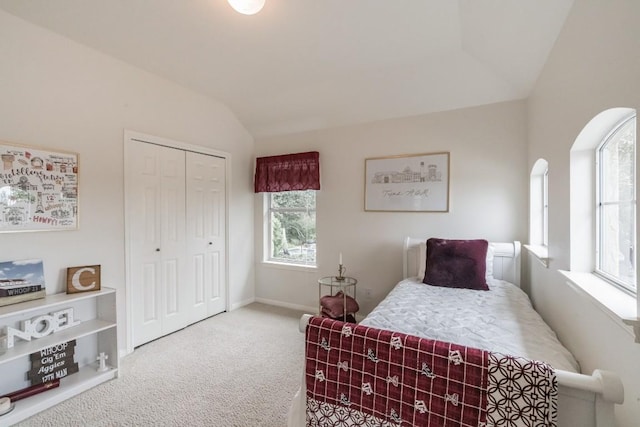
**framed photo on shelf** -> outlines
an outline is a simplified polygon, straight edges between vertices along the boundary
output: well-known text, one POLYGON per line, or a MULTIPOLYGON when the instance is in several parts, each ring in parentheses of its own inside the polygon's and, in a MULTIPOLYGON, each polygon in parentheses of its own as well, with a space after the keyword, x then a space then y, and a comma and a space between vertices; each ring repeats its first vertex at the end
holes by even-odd
POLYGON ((450 153, 446 152, 391 156, 365 159, 365 211, 431 212, 449 212, 449 175, 450 153))
POLYGON ((20 146, 0 141, 0 232, 40 231, 49 230, 73 230, 78 228, 78 157, 77 153, 49 150, 40 148, 20 146))
POLYGON ((2 273, 0 276, 0 307, 25 301, 36 299, 44 298, 46 293, 43 263, 41 259, 30 259, 23 260, 0 262, 0 270, 2 273))

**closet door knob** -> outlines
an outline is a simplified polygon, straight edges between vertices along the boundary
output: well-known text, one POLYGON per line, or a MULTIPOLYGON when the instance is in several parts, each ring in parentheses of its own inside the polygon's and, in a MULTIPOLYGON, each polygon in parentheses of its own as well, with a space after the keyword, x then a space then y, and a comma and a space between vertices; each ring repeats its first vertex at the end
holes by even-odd
POLYGON ((155 250, 156 252, 160 252, 160 248, 156 248, 155 250))
POLYGON ((211 245, 214 243, 210 242, 207 244, 211 245))

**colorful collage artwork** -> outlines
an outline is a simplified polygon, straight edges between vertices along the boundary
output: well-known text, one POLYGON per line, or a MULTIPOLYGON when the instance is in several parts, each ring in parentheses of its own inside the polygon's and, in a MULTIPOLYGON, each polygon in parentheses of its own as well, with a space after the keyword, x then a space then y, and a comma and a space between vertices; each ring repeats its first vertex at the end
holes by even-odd
POLYGON ((42 149, 16 146, 0 142, 0 232, 14 231, 61 230, 77 229, 78 224, 78 154, 51 151, 42 149))

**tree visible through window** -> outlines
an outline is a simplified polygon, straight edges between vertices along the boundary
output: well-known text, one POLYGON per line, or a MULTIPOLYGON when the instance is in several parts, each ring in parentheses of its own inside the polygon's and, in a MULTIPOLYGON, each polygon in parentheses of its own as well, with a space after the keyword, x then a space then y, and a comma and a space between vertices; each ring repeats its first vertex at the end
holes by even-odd
POLYGON ((613 129, 597 149, 597 218, 597 239, 596 272, 608 279, 628 290, 636 293, 636 237, 635 162, 636 120, 635 115, 613 129))
POLYGON ((270 253, 268 260, 307 265, 316 265, 316 191, 312 190, 292 191, 268 193, 270 253))

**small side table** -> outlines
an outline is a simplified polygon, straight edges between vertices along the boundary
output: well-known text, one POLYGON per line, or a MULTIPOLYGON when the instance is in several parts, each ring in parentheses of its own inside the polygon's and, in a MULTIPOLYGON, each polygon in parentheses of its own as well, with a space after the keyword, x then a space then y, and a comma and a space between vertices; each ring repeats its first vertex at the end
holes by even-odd
POLYGON ((343 317, 346 321, 347 313, 347 295, 348 295, 355 299, 356 297, 356 288, 357 280, 352 277, 345 277, 339 278, 336 276, 327 276, 318 280, 318 287, 319 295, 318 299, 319 303, 319 309, 318 314, 322 316, 322 307, 320 304, 320 300, 322 296, 322 290, 325 286, 329 287, 329 295, 333 296, 341 290, 344 297, 343 308, 344 310, 343 317))

